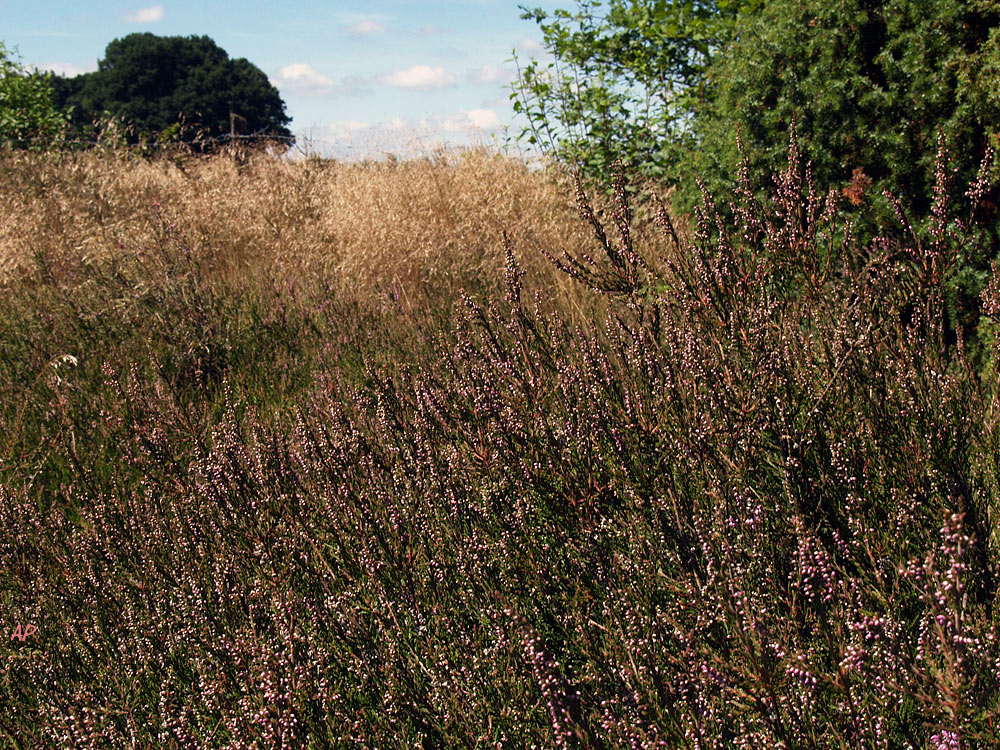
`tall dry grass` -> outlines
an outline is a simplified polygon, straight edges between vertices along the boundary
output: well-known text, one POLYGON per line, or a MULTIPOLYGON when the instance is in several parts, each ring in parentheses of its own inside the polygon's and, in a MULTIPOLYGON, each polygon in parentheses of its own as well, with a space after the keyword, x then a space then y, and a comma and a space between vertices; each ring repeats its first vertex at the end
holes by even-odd
POLYGON ((48 263, 65 269, 127 256, 152 261, 166 235, 216 276, 246 285, 256 274, 278 275, 298 282, 308 277, 354 291, 395 286, 402 294, 418 294, 433 286, 434 295, 464 287, 497 284, 502 276, 505 232, 519 249, 519 263, 544 277, 546 288, 563 296, 573 288, 562 275, 556 274, 534 248, 543 246, 550 252, 574 251, 587 243, 586 227, 575 221, 572 191, 544 173, 530 171, 523 163, 479 149, 401 162, 341 163, 319 159, 281 160, 258 154, 230 154, 208 159, 180 158, 140 159, 126 152, 37 154, 11 152, 0 154, 0 277, 5 283, 37 274, 40 253, 48 263))

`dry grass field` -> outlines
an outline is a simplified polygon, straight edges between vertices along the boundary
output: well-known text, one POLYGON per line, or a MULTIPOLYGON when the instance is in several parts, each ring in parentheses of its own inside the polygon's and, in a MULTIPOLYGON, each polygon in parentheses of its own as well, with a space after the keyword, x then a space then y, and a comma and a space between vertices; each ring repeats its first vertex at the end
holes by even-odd
MULTIPOLYGON (((575 220, 576 208, 572 188, 518 162, 480 149, 441 154, 407 161, 344 163, 311 158, 288 162, 255 153, 216 158, 141 159, 126 152, 41 154, 7 153, 0 155, 0 272, 5 281, 38 272, 33 259, 40 253, 53 263, 71 266, 105 261, 114 256, 147 259, 161 251, 165 235, 218 276, 245 282, 258 274, 278 274, 290 280, 312 278, 357 290, 396 285, 410 294, 425 285, 453 293, 461 286, 496 283, 503 275, 503 233, 510 236, 521 262, 537 273, 547 274, 549 265, 535 249, 575 250, 589 243, 588 227, 575 220)), ((568 288, 567 279, 555 273, 544 276, 556 291, 568 288)))

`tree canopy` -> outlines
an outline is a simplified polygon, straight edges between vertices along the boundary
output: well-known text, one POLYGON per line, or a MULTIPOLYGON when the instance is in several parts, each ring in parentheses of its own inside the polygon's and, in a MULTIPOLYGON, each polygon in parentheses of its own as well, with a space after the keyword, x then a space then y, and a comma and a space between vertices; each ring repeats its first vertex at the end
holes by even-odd
POLYGON ((612 164, 620 161, 648 176, 664 177, 680 146, 691 143, 696 105, 708 96, 711 64, 730 42, 739 18, 757 12, 762 0, 577 0, 575 10, 546 11, 522 7, 522 18, 536 21, 542 33, 544 45, 554 58, 550 64, 532 60, 521 66, 513 97, 515 110, 528 119, 521 137, 578 166, 586 174, 607 176, 612 164))
POLYGON ((279 93, 259 68, 243 58, 233 59, 208 36, 157 36, 150 33, 136 33, 110 42, 96 72, 56 81, 56 95, 61 106, 74 108, 74 123, 84 127, 106 112, 132 124, 139 134, 160 134, 173 128, 183 119, 187 124, 201 127, 211 136, 229 134, 234 115, 241 134, 291 136, 287 126, 290 121, 279 93))
POLYGON ((697 118, 698 149, 690 154, 688 169, 716 180, 729 173, 736 158, 735 129, 741 128, 752 170, 761 177, 778 171, 786 158, 789 124, 795 118, 798 139, 811 160, 814 177, 822 188, 840 187, 853 202, 864 199, 858 191, 867 186, 869 195, 879 196, 884 188, 917 201, 916 213, 927 210, 933 191, 939 131, 953 159, 958 185, 974 179, 989 142, 1000 128, 1000 6, 980 0, 843 0, 835 4, 820 0, 768 0, 761 13, 740 19, 731 45, 713 66, 714 97, 700 108, 697 118))
POLYGON ((739 165, 735 132, 741 128, 756 179, 765 180, 780 169, 787 153, 788 131, 794 115, 798 134, 821 188, 870 184, 876 195, 884 188, 931 195, 938 129, 942 130, 963 178, 974 176, 990 136, 1000 129, 1000 7, 992 0, 720 0, 577 0, 575 11, 524 10, 524 16, 538 22, 552 64, 531 61, 523 67, 513 93, 516 109, 528 117, 523 136, 592 176, 607 179, 612 164, 619 159, 642 173, 679 185, 678 198, 686 209, 696 200, 695 174, 711 183, 729 179, 739 165))

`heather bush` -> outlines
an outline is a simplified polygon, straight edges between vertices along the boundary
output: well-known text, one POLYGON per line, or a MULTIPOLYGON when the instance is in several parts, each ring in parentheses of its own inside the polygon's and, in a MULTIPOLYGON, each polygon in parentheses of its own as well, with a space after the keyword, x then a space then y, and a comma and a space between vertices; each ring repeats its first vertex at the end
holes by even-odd
MULTIPOLYGON (((113 264, 99 278, 110 304, 88 312, 75 297, 51 302, 36 330, 53 348, 38 359, 46 384, 25 385, 40 369, 4 361, 3 383, 30 403, 4 454, 0 531, 1 621, 37 627, 26 640, 3 638, 3 733, 9 746, 176 747, 992 747, 997 738, 998 412, 995 366, 978 373, 942 325, 946 283, 976 236, 965 209, 934 200, 931 243, 890 239, 859 243, 836 209, 837 195, 817 192, 793 142, 788 164, 765 203, 745 174, 724 213, 707 192, 690 229, 657 210, 661 240, 652 246, 623 175, 607 211, 578 189, 579 214, 593 235, 592 250, 543 248, 555 265, 602 300, 605 314, 582 318, 531 281, 508 241, 503 286, 412 304, 401 298, 263 285, 243 296, 164 241, 180 271, 145 275, 172 281, 129 318, 110 315, 124 291, 143 288, 113 264), (110 343, 99 358, 52 359, 85 324, 110 343), (182 344, 207 337, 209 358, 182 344), (151 351, 124 334, 139 325, 151 351)), ((1000 308, 1000 278, 995 271, 983 294, 986 329, 1000 308)), ((32 318, 5 311, 12 341, 32 318)))

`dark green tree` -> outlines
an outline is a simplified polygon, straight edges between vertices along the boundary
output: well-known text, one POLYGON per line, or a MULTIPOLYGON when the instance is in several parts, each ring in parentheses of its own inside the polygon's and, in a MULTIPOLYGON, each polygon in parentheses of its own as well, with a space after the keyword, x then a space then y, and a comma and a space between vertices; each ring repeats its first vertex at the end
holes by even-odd
POLYGON ((696 174, 718 188, 739 166, 735 132, 741 127, 757 183, 781 169, 787 154, 789 125, 795 115, 799 139, 820 188, 841 187, 852 201, 885 188, 930 199, 939 127, 955 157, 961 182, 973 177, 988 141, 1000 122, 1000 5, 994 0, 577 0, 575 11, 524 10, 524 17, 537 21, 553 62, 523 64, 511 97, 527 122, 521 136, 593 176, 605 179, 617 159, 645 174, 679 185, 679 204, 687 210, 697 199, 696 174))
POLYGON ((56 92, 62 105, 75 107, 75 123, 83 126, 107 112, 134 126, 138 135, 158 135, 175 128, 182 120, 188 125, 202 128, 209 136, 221 136, 229 133, 234 124, 240 134, 291 136, 287 126, 290 120, 280 95, 261 70, 245 59, 230 59, 227 53, 207 36, 161 37, 148 33, 138 33, 110 42, 96 72, 57 82, 56 92))
MULTIPOLYGON (((839 191, 842 211, 854 213, 856 233, 891 235, 902 245, 931 242, 939 133, 950 157, 946 181, 959 206, 1000 127, 1000 3, 990 0, 768 0, 756 3, 731 0, 577 0, 577 12, 528 12, 541 26, 546 47, 556 60, 548 70, 536 62, 524 67, 513 95, 517 109, 528 117, 524 135, 588 174, 608 182, 610 167, 616 159, 675 186, 674 209, 689 212, 701 198, 695 177, 705 180, 712 193, 723 194, 741 165, 736 133, 742 130, 751 183, 765 189, 786 163, 792 121, 818 191, 839 191), (885 190, 899 197, 910 218, 900 222, 885 190)), ((978 296, 998 247, 997 189, 983 193, 977 206, 967 208, 986 231, 974 253, 949 265, 948 287, 951 329, 973 330, 978 322, 978 296)))
POLYGON ((714 96, 696 108, 696 148, 686 153, 684 168, 716 182, 727 179, 737 161, 735 131, 741 129, 752 171, 759 181, 780 170, 787 156, 789 126, 794 116, 798 140, 812 163, 813 174, 820 188, 840 188, 852 203, 880 195, 884 188, 911 199, 915 214, 926 214, 932 196, 938 132, 942 132, 956 168, 956 185, 967 184, 975 175, 990 138, 1000 129, 1000 5, 976 0, 768 0, 761 13, 739 19, 731 46, 715 60, 710 71, 714 96))

